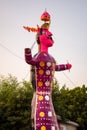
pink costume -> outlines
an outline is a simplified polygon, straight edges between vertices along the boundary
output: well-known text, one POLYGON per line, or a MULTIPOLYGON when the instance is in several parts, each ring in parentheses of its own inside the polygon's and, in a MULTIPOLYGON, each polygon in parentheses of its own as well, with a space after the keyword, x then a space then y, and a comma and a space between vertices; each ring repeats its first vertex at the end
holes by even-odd
POLYGON ((43 28, 39 29, 38 30, 41 47, 41 52, 38 53, 38 55, 35 55, 37 56, 33 58, 31 52, 32 51, 28 48, 25 49, 25 59, 27 63, 35 66, 36 78, 36 98, 35 107, 34 122, 35 130, 59 130, 58 125, 57 119, 56 116, 52 102, 52 87, 54 72, 56 71, 60 71, 68 69, 72 68, 71 67, 71 65, 69 64, 56 65, 56 61, 55 60, 48 52, 48 47, 51 47, 53 44, 54 43, 51 36, 52 36, 51 32, 50 32, 46 29, 41 29, 43 28))

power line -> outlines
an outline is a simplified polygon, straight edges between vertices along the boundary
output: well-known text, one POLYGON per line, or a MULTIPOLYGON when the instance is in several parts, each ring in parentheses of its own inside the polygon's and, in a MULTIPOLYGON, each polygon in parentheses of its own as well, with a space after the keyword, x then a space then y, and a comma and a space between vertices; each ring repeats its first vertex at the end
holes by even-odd
POLYGON ((13 52, 8 48, 2 44, 0 42, 0 46, 6 50, 13 55, 18 58, 24 60, 24 59, 13 52))
POLYGON ((72 85, 76 86, 76 84, 66 75, 63 71, 64 76, 72 83, 72 85))
MULTIPOLYGON (((0 46, 11 54, 16 57, 22 60, 25 60, 23 58, 17 55, 12 51, 8 48, 2 44, 0 42, 0 46)), ((25 75, 24 79, 28 76, 29 72, 25 75)))

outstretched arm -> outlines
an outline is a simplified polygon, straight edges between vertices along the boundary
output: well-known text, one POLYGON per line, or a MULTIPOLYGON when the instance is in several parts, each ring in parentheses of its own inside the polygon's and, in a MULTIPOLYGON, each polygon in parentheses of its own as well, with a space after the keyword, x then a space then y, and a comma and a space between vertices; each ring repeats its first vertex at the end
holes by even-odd
POLYGON ((72 65, 68 63, 66 64, 56 65, 55 67, 55 71, 61 71, 66 70, 70 70, 72 66, 72 65))
POLYGON ((32 55, 31 50, 30 48, 25 48, 25 60, 28 64, 35 65, 36 63, 34 59, 33 57, 32 59, 32 55))

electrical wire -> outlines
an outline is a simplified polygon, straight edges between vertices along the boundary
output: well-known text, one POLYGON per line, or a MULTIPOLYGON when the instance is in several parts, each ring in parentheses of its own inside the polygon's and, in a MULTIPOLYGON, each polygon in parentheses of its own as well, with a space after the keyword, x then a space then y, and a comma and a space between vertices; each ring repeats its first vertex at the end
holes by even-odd
MULTIPOLYGON (((24 59, 16 54, 8 48, 7 47, 0 43, 0 46, 11 54, 16 57, 24 61, 24 59)), ((25 74, 24 79, 26 79, 29 74, 29 70, 26 75, 25 74)), ((36 42, 36 41, 32 44, 31 49, 32 50, 36 42)))
POLYGON ((4 45, 0 43, 0 46, 6 50, 13 55, 18 58, 24 60, 24 59, 13 52, 5 46, 4 45))
POLYGON ((72 83, 72 85, 76 86, 76 84, 66 75, 63 71, 64 76, 72 83))

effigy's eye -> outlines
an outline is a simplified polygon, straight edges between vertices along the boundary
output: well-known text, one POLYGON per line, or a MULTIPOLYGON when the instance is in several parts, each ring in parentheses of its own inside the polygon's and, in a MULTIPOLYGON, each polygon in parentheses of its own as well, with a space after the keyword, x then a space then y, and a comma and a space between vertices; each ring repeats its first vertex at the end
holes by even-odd
POLYGON ((48 36, 47 38, 52 40, 52 36, 48 36))

